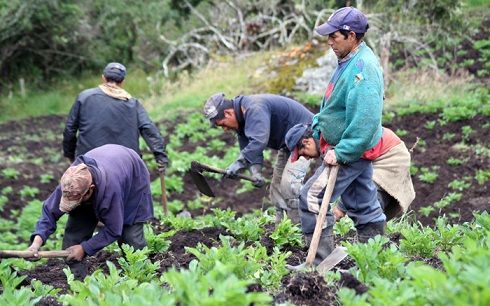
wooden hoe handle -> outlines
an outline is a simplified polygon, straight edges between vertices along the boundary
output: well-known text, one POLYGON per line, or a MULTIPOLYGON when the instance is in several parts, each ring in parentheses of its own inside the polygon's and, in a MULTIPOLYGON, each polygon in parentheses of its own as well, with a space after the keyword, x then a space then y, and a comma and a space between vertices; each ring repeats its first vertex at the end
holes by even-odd
POLYGON ((315 227, 314 231, 306 259, 306 265, 311 265, 315 258, 317 251, 322 231, 322 227, 325 220, 330 201, 332 195, 336 180, 339 168, 336 164, 335 166, 331 166, 327 169, 328 173, 328 180, 325 192, 322 200, 322 204, 320 208, 319 214, 317 218, 315 227))
MULTIPOLYGON (((0 253, 0 258, 34 258, 33 254, 35 254, 31 251, 27 251, 9 250, 1 250, 0 253)), ((38 254, 40 256, 36 258, 63 258, 68 256, 69 252, 64 250, 62 251, 39 251, 38 254)))

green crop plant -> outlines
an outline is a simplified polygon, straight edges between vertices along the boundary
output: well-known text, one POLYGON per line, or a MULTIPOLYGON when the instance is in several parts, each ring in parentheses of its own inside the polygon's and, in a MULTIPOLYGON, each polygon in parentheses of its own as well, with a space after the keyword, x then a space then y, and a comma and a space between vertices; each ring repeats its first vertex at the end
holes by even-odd
POLYGON ((456 179, 452 181, 448 184, 448 187, 456 191, 463 191, 471 187, 471 182, 472 178, 467 176, 461 179, 456 179))
POLYGON ((4 196, 5 195, 0 195, 0 211, 4 211, 3 210, 4 205, 8 202, 8 197, 4 196))
POLYGON ((434 120, 430 121, 429 121, 424 124, 424 127, 429 130, 433 130, 437 122, 434 120))
POLYGON ((6 168, 2 170, 2 176, 8 179, 18 179, 20 172, 14 168, 6 168))
POLYGON ((463 140, 468 141, 473 133, 474 133, 474 131, 471 126, 466 125, 461 128, 461 131, 463 140))
POLYGON ((442 139, 448 141, 452 141, 456 136, 456 134, 455 133, 445 132, 443 135, 442 139))
POLYGON ((436 244, 433 238, 434 236, 434 231, 430 228, 426 228, 419 224, 416 224, 402 228, 400 231, 403 237, 400 241, 400 251, 405 254, 412 256, 432 257, 435 250, 436 244))
POLYGON ((212 270, 217 262, 228 263, 234 268, 231 272, 241 279, 251 279, 256 272, 261 268, 261 264, 256 261, 248 260, 252 252, 251 248, 246 247, 244 242, 242 242, 236 247, 232 246, 232 237, 220 235, 221 246, 217 247, 212 247, 210 248, 200 243, 195 248, 187 247, 185 248, 187 252, 194 255, 199 262, 199 269, 205 273, 212 270))
POLYGON ((390 280, 397 280, 404 272, 404 263, 408 260, 398 250, 395 245, 391 245, 387 246, 388 238, 378 235, 371 239, 366 243, 358 243, 352 244, 348 242, 344 244, 350 257, 355 261, 358 272, 359 279, 363 282, 368 283, 372 282, 376 278, 381 277, 390 280))
POLYGON ((175 216, 168 216, 162 221, 176 231, 188 231, 197 228, 197 223, 194 219, 175 216))
POLYGON ((249 260, 260 263, 260 269, 253 274, 253 276, 259 283, 261 285, 268 290, 277 291, 281 285, 283 277, 290 272, 286 267, 286 259, 291 256, 291 252, 281 252, 278 247, 274 247, 272 254, 268 255, 266 248, 257 243, 254 247, 250 249, 250 253, 249 260))
POLYGON ((167 306, 176 305, 175 299, 167 290, 163 290, 159 284, 153 281, 149 283, 140 283, 135 279, 131 279, 120 275, 120 270, 117 269, 113 263, 107 261, 106 263, 109 269, 109 274, 104 274, 102 270, 97 270, 91 275, 87 277, 82 281, 75 280, 73 275, 68 268, 63 270, 67 277, 68 284, 69 284, 71 293, 60 296, 59 301, 66 305, 79 306, 116 306, 114 305, 135 306, 158 305, 167 306))
POLYGON ((36 297, 34 293, 29 288, 25 287, 21 287, 19 290, 14 287, 6 287, 0 296, 0 305, 22 305, 33 306, 37 304, 42 297, 36 297))
POLYGON ((482 169, 480 169, 476 171, 475 178, 477 181, 479 185, 485 185, 486 183, 490 178, 490 170, 482 169))
POLYGON ((237 213, 229 208, 225 209, 227 210, 223 210, 216 208, 211 210, 215 216, 214 221, 214 226, 224 227, 227 224, 234 222, 236 214, 237 213))
POLYGON ((419 168, 415 165, 414 165, 412 161, 412 164, 411 164, 409 169, 410 173, 413 177, 415 175, 419 172, 419 168))
POLYGON ((13 188, 11 186, 7 186, 5 187, 1 190, 1 194, 3 195, 7 195, 12 193, 13 192, 13 188))
POLYGON ((123 243, 122 248, 124 255, 117 260, 123 270, 125 275, 140 282, 148 282, 156 277, 156 271, 161 267, 159 262, 152 263, 147 256, 149 252, 148 246, 140 250, 134 250, 133 247, 123 243))
POLYGON ((462 164, 463 164, 464 161, 463 160, 458 158, 451 157, 447 160, 447 164, 450 166, 458 166, 462 164))
POLYGON ((349 218, 347 217, 345 217, 335 222, 334 227, 334 232, 339 235, 342 236, 344 236, 352 230, 354 230, 355 229, 353 221, 349 218))
POLYGON ((424 207, 419 208, 418 212, 422 215, 426 217, 427 217, 436 209, 433 206, 429 205, 424 207))
POLYGON ((435 236, 435 240, 437 241, 438 249, 444 252, 448 252, 455 246, 461 244, 463 239, 462 230, 461 226, 457 225, 452 225, 448 224, 446 219, 443 217, 439 217, 436 221, 436 231, 434 232, 435 236))
POLYGON ((264 232, 264 226, 267 221, 265 218, 261 218, 257 219, 254 215, 246 215, 245 216, 238 218, 234 221, 223 225, 233 236, 240 240, 247 241, 257 241, 261 236, 264 232))
POLYGON ((247 288, 249 285, 253 284, 253 280, 240 278, 234 272, 237 268, 233 265, 226 262, 216 262, 210 270, 202 271, 196 261, 192 261, 189 266, 188 270, 177 271, 174 267, 165 273, 163 277, 164 282, 172 289, 172 294, 176 305, 235 305, 239 306, 256 305, 268 305, 273 300, 268 294, 260 292, 249 292, 247 288))
POLYGON ((21 212, 17 220, 15 227, 16 228, 18 237, 26 241, 28 241, 31 234, 39 217, 39 214, 42 207, 42 202, 38 200, 30 200, 21 212))
POLYGON ((408 135, 408 131, 401 129, 397 129, 395 132, 396 135, 400 137, 403 137, 408 135))
POLYGON ((298 246, 302 246, 302 232, 300 228, 292 223, 291 219, 287 218, 287 216, 284 216, 280 223, 276 225, 276 226, 270 237, 274 242, 275 246, 280 249, 286 246, 292 246, 290 247, 298 246))
POLYGON ((451 205, 451 204, 460 200, 461 200, 463 194, 455 192, 451 192, 443 197, 442 199, 434 203, 433 205, 441 210, 442 209, 446 207, 451 205))
POLYGON ((421 181, 428 184, 432 184, 436 181, 438 177, 438 173, 437 172, 438 168, 437 166, 433 166, 431 169, 424 167, 420 168, 421 174, 417 175, 420 180, 421 181))
POLYGON ((490 147, 483 145, 479 143, 473 146, 473 147, 475 151, 475 154, 478 156, 486 157, 490 157, 490 147))
POLYGON ((172 232, 163 232, 159 234, 154 234, 153 230, 150 226, 146 226, 148 227, 145 227, 145 237, 147 241, 149 252, 151 254, 158 253, 162 253, 166 252, 169 248, 171 243, 171 241, 167 239, 167 238, 173 234, 172 232))
POLYGON ((43 184, 46 184, 50 182, 54 179, 54 176, 51 174, 42 174, 40 178, 40 182, 43 184))
POLYGON ((19 192, 21 199, 32 198, 33 198, 39 193, 39 189, 36 187, 24 186, 19 192))

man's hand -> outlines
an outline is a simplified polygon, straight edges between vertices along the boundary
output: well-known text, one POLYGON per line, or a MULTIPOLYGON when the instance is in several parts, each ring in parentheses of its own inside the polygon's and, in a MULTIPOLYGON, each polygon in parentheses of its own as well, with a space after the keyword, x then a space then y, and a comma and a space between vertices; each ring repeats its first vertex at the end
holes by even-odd
POLYGON ((69 254, 66 259, 69 260, 73 260, 80 261, 84 258, 85 254, 85 253, 81 245, 74 245, 66 249, 69 253, 69 254))
POLYGON ((162 162, 158 161, 157 162, 157 169, 160 174, 165 174, 167 166, 167 163, 162 162))
POLYGON ((325 153, 324 162, 327 165, 338 165, 336 157, 335 152, 334 150, 328 150, 326 154, 325 153))
POLYGON ((36 235, 33 240, 32 244, 28 247, 28 251, 34 252, 33 253, 34 258, 38 258, 39 256, 38 252, 43 243, 41 236, 37 235, 36 235))
POLYGON ((241 156, 226 169, 226 174, 224 175, 226 178, 230 178, 232 179, 236 178, 237 175, 240 170, 247 168, 247 164, 244 158, 240 155, 241 156))
POLYGON ((257 164, 255 164, 250 167, 250 171, 254 180, 252 183, 254 186, 259 188, 265 185, 265 180, 261 174, 261 165, 257 164))
POLYGON ((155 155, 155 159, 157 164, 157 169, 160 174, 165 174, 167 167, 168 167, 169 161, 166 155, 167 154, 161 154, 161 153, 155 155))
POLYGON ((344 217, 346 213, 341 210, 336 206, 333 208, 333 214, 335 218, 335 221, 337 221, 344 217))

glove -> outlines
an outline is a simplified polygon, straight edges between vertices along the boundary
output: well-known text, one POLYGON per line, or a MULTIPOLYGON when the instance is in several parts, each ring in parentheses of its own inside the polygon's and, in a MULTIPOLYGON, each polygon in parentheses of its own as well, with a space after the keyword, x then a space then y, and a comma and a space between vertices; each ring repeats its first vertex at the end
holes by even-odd
POLYGON ((261 170, 262 166, 259 164, 255 164, 251 166, 250 165, 250 170, 252 177, 255 180, 251 183, 256 187, 259 188, 265 185, 265 180, 263 176, 261 174, 261 170))
POLYGON ((167 166, 168 166, 168 158, 164 155, 160 155, 156 157, 157 167, 158 172, 161 174, 165 174, 167 166))
POLYGON ((239 171, 244 169, 248 167, 247 161, 244 159, 242 155, 240 155, 238 159, 234 162, 226 169, 226 173, 224 176, 227 178, 235 179, 239 171))

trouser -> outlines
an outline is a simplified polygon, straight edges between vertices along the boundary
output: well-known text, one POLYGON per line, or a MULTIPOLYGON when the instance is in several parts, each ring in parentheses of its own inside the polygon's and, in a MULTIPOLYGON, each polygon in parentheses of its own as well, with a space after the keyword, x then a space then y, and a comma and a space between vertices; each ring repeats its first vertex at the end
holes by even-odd
POLYGON ((300 223, 298 208, 299 198, 298 200, 300 190, 305 176, 309 168, 310 162, 302 157, 292 164, 289 159, 289 151, 282 149, 278 151, 275 164, 273 170, 272 182, 270 186, 270 197, 271 203, 276 207, 276 225, 283 217, 284 213, 296 224, 300 223))
MULTIPOLYGON (((372 223, 385 222, 386 218, 378 201, 376 188, 372 179, 372 172, 373 170, 371 161, 361 160, 345 165, 340 165, 335 185, 329 205, 339 197, 341 198, 340 209, 348 213, 357 228, 361 227, 365 224, 372 223)), ((318 213, 323 199, 328 179, 328 169, 323 163, 316 171, 314 175, 308 180, 301 190, 299 200, 299 209, 302 229, 305 234, 313 233, 318 213)), ((321 228, 326 228, 328 224, 333 224, 334 218, 329 206, 325 222, 321 228)))
MULTIPOLYGON (((95 229, 98 223, 98 220, 93 209, 93 206, 86 203, 79 206, 69 213, 67 224, 66 224, 62 247, 64 249, 90 239, 93 235, 95 229)), ((121 247, 123 243, 131 245, 136 249, 143 249, 146 245, 146 241, 144 235, 144 222, 140 222, 132 225, 124 225, 121 237, 118 240, 118 245, 121 247)), ((71 260, 66 262, 76 277, 80 278, 85 276, 87 272, 87 267, 85 263, 71 260)))

